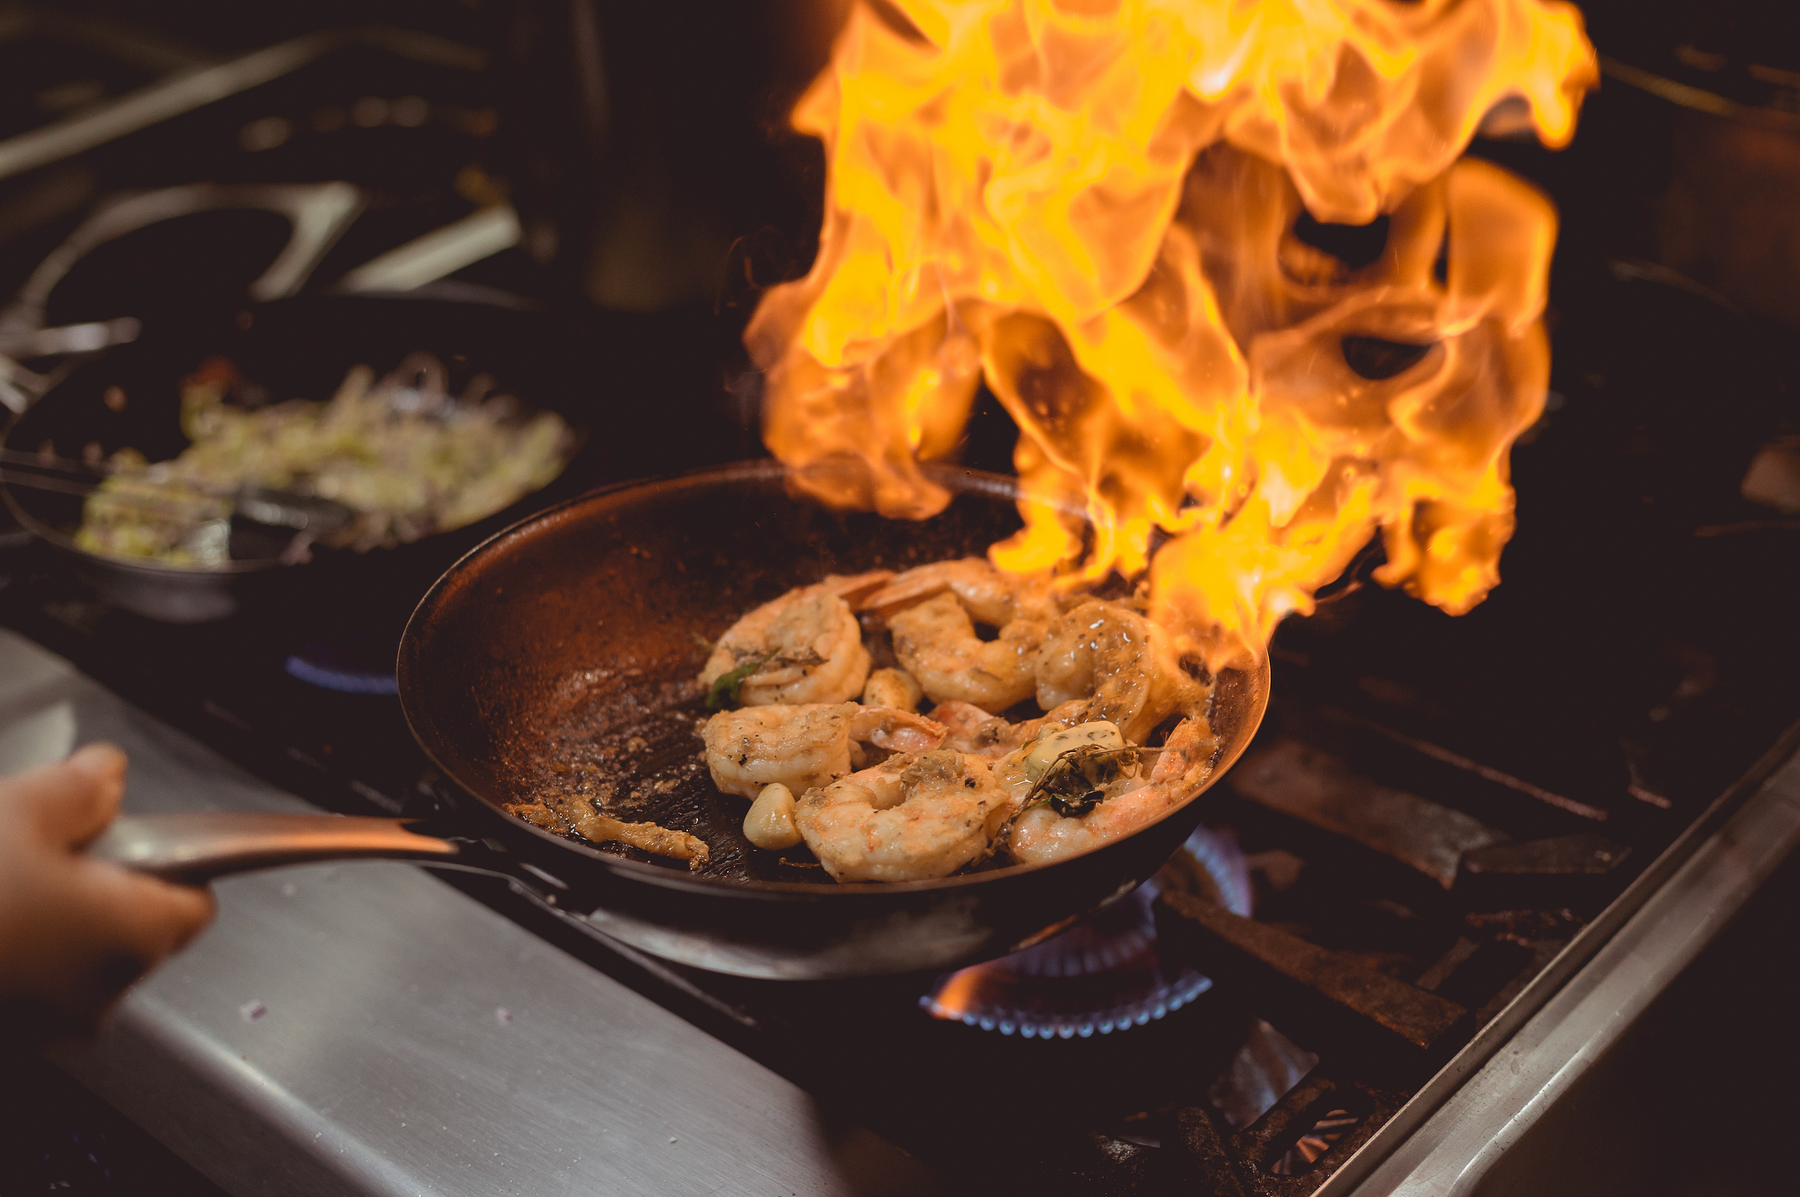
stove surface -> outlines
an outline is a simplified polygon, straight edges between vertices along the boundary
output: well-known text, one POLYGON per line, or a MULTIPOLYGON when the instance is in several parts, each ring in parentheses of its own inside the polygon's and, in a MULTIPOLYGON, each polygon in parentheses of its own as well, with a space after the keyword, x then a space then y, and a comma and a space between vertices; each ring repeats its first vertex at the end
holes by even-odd
MULTIPOLYGON (((1638 214, 1608 183, 1622 149, 1642 141, 1643 100, 1611 88, 1590 102, 1581 139, 1562 157, 1500 142, 1477 149, 1542 182, 1563 204, 1564 232, 1552 289, 1553 384, 1548 410, 1512 455, 1520 524, 1489 602, 1458 620, 1366 582, 1379 558, 1363 558, 1310 618, 1287 623, 1274 644, 1274 704, 1255 749, 1211 794, 1205 830, 1239 854, 1247 888, 1234 903, 1191 853, 1166 871, 1131 928, 1168 990, 1107 1030, 1052 1014, 1028 1037, 1024 1019, 945 1005, 941 977, 800 986, 743 981, 666 966, 599 940, 583 925, 484 879, 446 878, 484 910, 410 868, 380 865, 287 931, 359 942, 354 909, 455 910, 456 933, 488 936, 583 1002, 604 993, 735 1076, 750 1068, 797 1110, 807 1100, 978 1186, 1127 1194, 1206 1190, 1284 1195, 1315 1192, 1455 1060, 1468 1066, 1542 999, 1632 913, 1620 898, 1673 872, 1657 863, 1745 776, 1761 779, 1791 747, 1800 710, 1797 523, 1743 497, 1740 484, 1764 446, 1800 433, 1790 336, 1632 255, 1618 213, 1638 214)), ((254 609, 213 625, 161 626, 96 601, 43 548, 14 535, 0 549, 0 620, 261 780, 319 806, 348 813, 395 813, 453 800, 409 736, 390 686, 393 652, 412 594, 343 594, 341 603, 273 618, 254 609)), ((210 177, 242 181, 350 179, 381 198, 320 266, 320 284, 474 208, 469 175, 493 101, 466 63, 418 61, 358 43, 329 62, 0 186, 0 209, 59 194, 65 210, 0 244, 0 279, 21 279, 96 194, 210 177), (433 116, 417 127, 395 119, 394 100, 416 93, 433 116), (379 78, 382 120, 350 119, 379 78)), ((456 283, 524 293, 582 329, 602 370, 589 413, 603 445, 585 485, 693 467, 759 453, 754 387, 735 342, 741 307, 630 316, 586 307, 515 249, 461 271, 456 283)), ((97 318, 183 244, 177 239, 95 262, 62 293, 61 318, 97 318)), ((968 465, 1005 468, 1010 431, 988 400, 959 452, 968 465)), ((337 895, 310 871, 229 882, 226 902, 281 904, 282 885, 337 895)), ((467 1041, 508 1031, 486 1007, 529 1008, 510 980, 482 976, 467 1041)), ((602 1090, 567 1079, 532 1100, 605 1103, 602 1090)), ((226 1020, 219 1091, 238 1092, 226 1044, 266 1026, 226 1020)), ((262 269, 257 231, 231 239, 244 282, 262 269)), ((184 1001, 178 964, 146 991, 145 1003, 184 1001)), ((574 1068, 552 1035, 531 1048, 552 1073, 574 1068)), ((463 975, 416 959, 455 1005, 463 975)), ((335 1099, 321 1092, 270 1118, 310 1118, 335 1099)), ((245 991, 278 1019, 288 1003, 245 991)))
MULTIPOLYGON (((830 1110, 866 1125, 946 1172, 994 1181, 1023 1175, 1049 1191, 1155 1192, 1185 1176, 1238 1175, 1249 1192, 1311 1192, 1512 1000, 1800 716, 1800 628, 1781 607, 1800 562, 1735 489, 1745 464, 1780 428, 1780 404, 1732 411, 1726 427, 1695 434, 1679 390, 1693 380, 1654 355, 1695 312, 1686 299, 1639 280, 1597 273, 1592 295, 1559 326, 1558 403, 1515 456, 1521 529, 1503 564, 1506 581, 1488 604, 1458 621, 1352 578, 1313 618, 1285 626, 1275 645, 1276 699, 1256 748, 1215 791, 1206 827, 1238 845, 1250 883, 1246 910, 1218 906, 1193 864, 1168 870, 1149 925, 1169 974, 1209 978, 1154 1016, 1099 1034, 1028 1038, 922 1010, 932 977, 796 987, 693 973, 621 952, 499 886, 466 879, 454 884, 795 1082, 830 1110)), ((0 618, 267 779, 326 808, 362 814, 408 810, 444 789, 408 736, 395 698, 343 680, 385 678, 403 604, 364 622, 335 610, 312 623, 266 622, 253 611, 212 626, 160 627, 85 597, 35 545, 9 551, 0 618)))

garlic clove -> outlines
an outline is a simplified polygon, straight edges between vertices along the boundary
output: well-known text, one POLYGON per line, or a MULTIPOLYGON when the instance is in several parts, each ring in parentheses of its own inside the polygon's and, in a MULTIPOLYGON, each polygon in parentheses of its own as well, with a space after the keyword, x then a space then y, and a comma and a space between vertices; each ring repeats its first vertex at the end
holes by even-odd
POLYGON ((747 812, 743 826, 745 835, 755 847, 773 850, 792 847, 800 842, 802 837, 794 818, 796 801, 790 789, 781 783, 773 783, 763 788, 747 812))

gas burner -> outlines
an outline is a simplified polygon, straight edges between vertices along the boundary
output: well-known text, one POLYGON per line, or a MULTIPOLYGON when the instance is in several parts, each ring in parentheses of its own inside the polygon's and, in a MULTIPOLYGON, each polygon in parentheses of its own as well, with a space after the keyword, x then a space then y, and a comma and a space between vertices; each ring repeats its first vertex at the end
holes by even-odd
POLYGON ((283 663, 283 670, 293 678, 313 686, 342 693, 391 696, 399 693, 391 655, 385 666, 372 659, 373 654, 352 652, 342 648, 318 643, 308 643, 297 652, 287 656, 283 663))
MULTIPOLYGON (((1026 1038, 1087 1038, 1147 1024, 1188 1003, 1211 987, 1212 980, 1186 966, 1167 967, 1159 951, 1152 903, 1163 883, 1160 874, 1093 918, 1059 936, 1015 954, 946 975, 918 1004, 933 1017, 1026 1038)), ((1201 827, 1184 844, 1178 856, 1186 858, 1181 873, 1202 880, 1212 898, 1236 914, 1248 916, 1253 906, 1249 867, 1233 833, 1201 827)))

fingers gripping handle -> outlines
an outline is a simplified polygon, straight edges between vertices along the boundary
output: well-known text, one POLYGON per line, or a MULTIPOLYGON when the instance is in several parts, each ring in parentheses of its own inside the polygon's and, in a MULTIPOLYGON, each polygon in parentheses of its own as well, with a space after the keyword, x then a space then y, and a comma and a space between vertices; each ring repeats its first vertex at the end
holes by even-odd
POLYGON ((222 875, 302 862, 352 858, 451 859, 459 852, 455 843, 409 831, 408 820, 328 815, 219 812, 119 817, 87 847, 88 854, 166 880, 200 884, 222 875))

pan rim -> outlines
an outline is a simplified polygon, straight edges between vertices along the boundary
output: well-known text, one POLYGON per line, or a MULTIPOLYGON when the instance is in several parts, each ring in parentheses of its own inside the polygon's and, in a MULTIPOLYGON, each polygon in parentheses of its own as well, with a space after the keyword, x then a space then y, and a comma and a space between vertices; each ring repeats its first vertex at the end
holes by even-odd
MULTIPOLYGON (((419 640, 418 627, 440 601, 448 585, 473 559, 536 526, 557 522, 575 507, 642 488, 680 484, 683 488, 737 480, 772 481, 789 477, 792 471, 770 456, 611 483, 564 500, 524 518, 486 538, 454 562, 424 593, 406 622, 397 654, 396 673, 402 715, 417 745, 437 770, 491 813, 544 844, 567 850, 624 876, 664 888, 692 893, 781 896, 836 895, 838 900, 961 890, 987 881, 1045 872, 1119 847, 1184 810, 1209 790, 1243 756, 1266 714, 1271 682, 1270 657, 1264 652, 1255 670, 1230 672, 1250 674, 1253 698, 1246 712, 1247 729, 1233 753, 1222 755, 1202 784, 1187 799, 1133 833, 1068 857, 1032 864, 1020 864, 926 880, 899 882, 823 882, 736 880, 699 876, 676 868, 637 861, 559 836, 506 812, 501 805, 470 786, 440 759, 421 732, 406 696, 415 689, 407 681, 419 640)), ((958 480, 962 493, 975 492, 1008 499, 1018 498, 1017 477, 940 463, 923 463, 920 470, 933 481, 958 480)))
MULTIPOLYGON (((0 478, 0 498, 13 518, 33 536, 77 557, 151 577, 162 578, 174 577, 185 578, 212 576, 227 577, 282 567, 285 563, 280 558, 230 559, 224 567, 195 568, 156 562, 148 558, 140 559, 99 554, 81 547, 61 529, 44 522, 26 508, 15 496, 13 483, 0 478)), ((18 426, 33 408, 29 407, 25 411, 13 413, 0 433, 0 445, 9 444, 18 426)))
POLYGON ((0 480, 0 495, 10 513, 26 531, 62 551, 105 566, 148 577, 162 579, 175 578, 234 577, 288 567, 290 563, 280 558, 229 559, 226 565, 214 567, 191 567, 96 553, 81 547, 62 530, 45 523, 23 507, 14 496, 11 484, 0 480))

